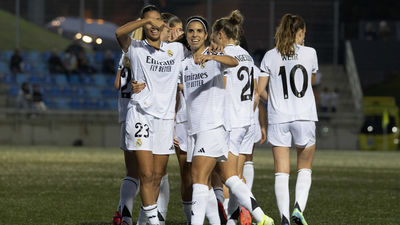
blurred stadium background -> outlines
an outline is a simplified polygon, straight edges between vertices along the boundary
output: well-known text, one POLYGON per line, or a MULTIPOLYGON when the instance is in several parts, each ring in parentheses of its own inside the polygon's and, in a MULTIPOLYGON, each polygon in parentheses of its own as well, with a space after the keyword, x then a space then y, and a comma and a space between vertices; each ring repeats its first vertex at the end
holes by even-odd
POLYGON ((190 15, 201 14, 211 22, 235 9, 240 9, 245 17, 244 29, 249 50, 258 64, 267 49, 274 47, 274 32, 283 14, 289 12, 303 16, 307 23, 306 45, 314 47, 318 53, 320 68, 317 84, 314 88, 320 108, 318 128, 319 149, 398 149, 399 125, 398 107, 400 92, 396 91, 400 81, 400 65, 397 60, 400 47, 400 17, 396 10, 400 5, 399 1, 325 0, 314 1, 274 0, 245 1, 235 0, 162 0, 155 1, 127 0, 74 0, 69 1, 47 0, 1 0, 0 5, 0 82, 0 125, 0 143, 14 145, 55 145, 118 146, 119 127, 117 123, 117 92, 113 90, 114 70, 119 59, 120 51, 114 37, 114 28, 138 17, 139 12, 144 4, 155 4, 163 11, 171 12, 184 20, 190 15), (18 97, 23 82, 28 82, 31 89, 33 84, 37 84, 47 110, 43 112, 34 111, 22 107, 18 97), (74 53, 79 66, 71 70, 50 69, 48 63, 53 51, 64 65, 71 60, 68 48, 74 53), (10 63, 15 49, 21 49, 20 70, 10 69, 10 63), (106 57, 114 68, 104 69, 103 62, 106 57), (368 96, 388 96, 388 98, 364 99, 368 96))

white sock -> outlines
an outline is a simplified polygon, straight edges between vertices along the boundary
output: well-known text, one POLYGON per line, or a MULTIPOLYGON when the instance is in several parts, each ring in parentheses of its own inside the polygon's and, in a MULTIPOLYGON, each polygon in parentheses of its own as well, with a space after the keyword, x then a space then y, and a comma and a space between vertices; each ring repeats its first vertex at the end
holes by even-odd
POLYGON ((148 220, 146 215, 143 209, 143 206, 141 206, 139 213, 139 215, 137 221, 137 225, 146 225, 148 220))
POLYGON ((163 176, 160 183, 160 190, 159 195, 157 200, 157 204, 158 212, 162 215, 159 215, 160 224, 162 225, 166 223, 165 222, 167 216, 168 206, 170 195, 169 183, 168 178, 168 174, 167 174, 163 176))
POLYGON ((295 194, 295 201, 298 205, 299 206, 299 210, 303 212, 305 209, 308 198, 308 196, 312 181, 312 170, 310 169, 300 169, 298 172, 295 194))
POLYGON ((222 204, 224 201, 224 192, 222 187, 213 187, 213 190, 215 195, 217 199, 217 201, 221 202, 222 204))
POLYGON ((136 196, 136 192, 139 186, 139 182, 137 179, 127 176, 123 179, 123 180, 121 184, 120 191, 120 202, 118 207, 118 211, 121 213, 122 217, 122 221, 126 222, 128 225, 132 224, 132 209, 134 201, 136 196))
POLYGON ((278 207, 280 214, 281 219, 282 219, 284 215, 288 221, 290 219, 289 214, 289 204, 290 200, 289 193, 289 174, 285 173, 275 173, 275 193, 278 207))
MULTIPOLYGON (((232 176, 226 180, 225 185, 230 189, 232 193, 237 199, 237 200, 241 206, 245 207, 252 215, 257 222, 258 223, 262 221, 264 215, 265 215, 261 208, 259 206, 250 190, 247 185, 242 182, 239 178, 238 176, 232 176)), ((232 196, 230 196, 230 199, 232 199, 232 196)))
POLYGON ((246 184, 249 188, 251 191, 252 187, 254 178, 254 166, 252 161, 247 161, 244 163, 243 172, 243 176, 246 182, 246 184))
POLYGON ((191 225, 203 225, 205 216, 209 193, 208 186, 206 185, 195 183, 197 184, 193 184, 192 203, 192 208, 191 225))
POLYGON ((218 225, 222 224, 219 222, 221 222, 219 217, 218 206, 217 200, 213 189, 209 189, 209 193, 207 205, 206 210, 206 215, 210 225, 218 225))
POLYGON ((192 202, 187 202, 183 201, 182 203, 183 209, 183 211, 186 217, 188 223, 190 223, 191 219, 191 212, 192 206, 192 202))
POLYGON ((151 225, 160 225, 158 217, 157 204, 153 204, 155 205, 144 206, 142 207, 145 214, 148 219, 148 223, 151 225))

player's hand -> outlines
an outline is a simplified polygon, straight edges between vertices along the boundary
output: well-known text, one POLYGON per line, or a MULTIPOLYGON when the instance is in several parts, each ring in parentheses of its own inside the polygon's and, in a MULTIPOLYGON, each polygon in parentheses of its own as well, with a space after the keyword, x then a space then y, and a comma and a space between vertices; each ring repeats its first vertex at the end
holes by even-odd
POLYGON ((224 51, 224 46, 216 44, 214 41, 211 41, 210 45, 209 46, 208 53, 211 54, 217 54, 224 53, 222 54, 226 53, 224 51))
POLYGON ((184 31, 182 29, 176 28, 172 28, 171 31, 169 38, 169 42, 174 42, 178 40, 184 35, 184 31))
POLYGON ((162 27, 167 26, 164 22, 163 20, 159 19, 157 19, 149 18, 149 23, 156 28, 160 29, 161 32, 162 27))
POLYGON ((146 83, 139 83, 135 80, 133 80, 131 84, 132 86, 132 90, 134 94, 135 92, 135 94, 140 92, 141 91, 146 87, 146 83))
POLYGON ((179 141, 174 137, 173 141, 174 147, 179 147, 179 141))
POLYGON ((261 139, 259 143, 259 144, 263 144, 266 140, 266 129, 267 128, 263 127, 261 129, 261 139))
POLYGON ((211 55, 200 55, 195 58, 195 63, 200 65, 206 63, 208 61, 213 59, 213 56, 211 55))

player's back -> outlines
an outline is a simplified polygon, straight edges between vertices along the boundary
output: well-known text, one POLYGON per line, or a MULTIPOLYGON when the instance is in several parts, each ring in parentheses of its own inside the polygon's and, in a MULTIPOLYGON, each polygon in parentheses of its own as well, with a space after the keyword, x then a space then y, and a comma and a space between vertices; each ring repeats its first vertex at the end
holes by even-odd
POLYGON ((252 58, 248 52, 239 46, 227 45, 224 50, 226 54, 233 57, 238 60, 239 64, 235 67, 230 68, 226 69, 225 77, 227 81, 226 84, 226 88, 228 99, 227 109, 232 128, 248 126, 252 123, 253 119, 254 95, 254 63, 252 58))
POLYGON ((261 69, 269 74, 268 117, 269 124, 283 123, 298 120, 305 120, 318 121, 317 116, 314 96, 311 83, 312 75, 318 71, 318 65, 316 52, 313 48, 297 45, 295 45, 295 54, 289 57, 281 55, 276 48, 273 49, 267 52, 264 57, 261 64, 261 69))

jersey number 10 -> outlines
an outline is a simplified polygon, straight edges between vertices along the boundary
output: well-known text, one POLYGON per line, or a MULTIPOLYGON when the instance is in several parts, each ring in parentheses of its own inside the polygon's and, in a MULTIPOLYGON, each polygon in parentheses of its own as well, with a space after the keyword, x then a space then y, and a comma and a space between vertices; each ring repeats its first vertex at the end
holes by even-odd
MULTIPOLYGON (((308 87, 308 75, 306 70, 303 65, 297 64, 291 69, 290 74, 290 86, 293 93, 296 97, 301 98, 304 96, 306 91, 308 87), (301 69, 303 76, 303 85, 301 91, 297 90, 294 78, 296 73, 297 69, 301 69)), ((285 66, 281 66, 280 68, 279 75, 281 75, 282 82, 283 88, 284 99, 288 99, 288 90, 286 72, 285 66)))

